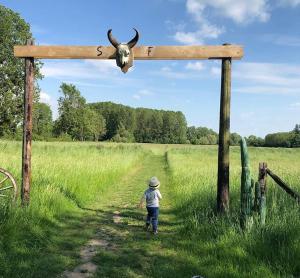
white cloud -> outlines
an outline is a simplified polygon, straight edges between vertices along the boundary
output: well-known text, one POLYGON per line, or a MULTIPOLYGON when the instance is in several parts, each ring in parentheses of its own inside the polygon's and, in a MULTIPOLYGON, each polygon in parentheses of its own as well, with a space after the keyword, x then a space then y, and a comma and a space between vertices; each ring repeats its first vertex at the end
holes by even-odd
POLYGON ((72 79, 68 79, 61 81, 65 83, 70 83, 79 86, 84 87, 101 88, 113 88, 117 86, 114 84, 107 84, 90 82, 85 82, 79 81, 72 79))
POLYGON ((276 94, 294 94, 300 95, 300 65, 296 65, 269 63, 240 63, 235 66, 233 73, 233 80, 247 85, 237 87, 235 91, 245 93, 253 93, 276 94))
POLYGON ((267 4, 267 0, 211 0, 187 0, 187 9, 190 14, 194 16, 195 20, 199 22, 203 22, 204 18, 203 12, 208 8, 212 8, 215 13, 219 16, 228 18, 238 23, 248 23, 257 20, 263 22, 267 21, 270 17, 269 8, 267 4))
POLYGON ((89 66, 92 66, 96 68, 99 72, 104 73, 110 73, 113 71, 119 71, 119 69, 116 64, 115 60, 95 60, 89 59, 91 60, 87 60, 83 61, 89 66))
POLYGON ((140 95, 148 96, 153 95, 153 92, 147 89, 143 89, 138 92, 140 95))
POLYGON ((40 102, 45 103, 49 105, 53 113, 53 118, 56 119, 58 115, 58 110, 57 101, 47 93, 45 91, 41 91, 40 94, 40 102))
POLYGON ((185 29, 186 25, 186 23, 185 22, 175 23, 174 22, 170 20, 166 20, 165 23, 165 24, 167 28, 168 29, 172 31, 183 31, 185 29))
POLYGON ((181 43, 189 45, 196 44, 202 44, 204 43, 204 39, 210 38, 214 39, 218 38, 220 34, 222 34, 225 30, 224 26, 220 28, 214 25, 212 25, 207 22, 206 23, 202 23, 198 30, 194 32, 191 32, 177 31, 173 37, 175 40, 181 43))
POLYGON ((89 79, 93 79, 105 77, 110 76, 117 73, 119 69, 115 64, 115 60, 83 60, 85 61, 78 62, 72 61, 46 62, 42 68, 42 73, 45 77, 64 78, 74 78, 89 79))
POLYGON ((253 118, 255 115, 256 114, 252 111, 246 111, 248 112, 244 112, 240 113, 240 118, 244 120, 248 120, 253 119, 253 118))
POLYGON ((174 36, 173 37, 176 41, 181 43, 189 45, 198 44, 203 44, 203 38, 196 32, 176 32, 174 36))
POLYGON ((142 98, 143 97, 147 96, 151 96, 155 94, 151 91, 147 89, 142 89, 140 90, 135 94, 132 97, 138 100, 142 98))
POLYGON ((180 79, 184 79, 190 76, 187 73, 187 72, 176 71, 171 68, 166 66, 167 67, 163 67, 158 71, 152 72, 152 74, 157 75, 168 78, 180 79))
POLYGON ((51 96, 45 92, 43 91, 41 91, 40 94, 40 101, 44 103, 51 104, 51 96))
MULTIPOLYGON (((209 69, 206 71, 203 70, 207 68, 205 67, 203 62, 198 61, 196 62, 189 62, 186 64, 175 64, 171 66, 164 66, 159 70, 150 72, 150 74, 161 77, 172 79, 193 79, 206 78, 210 78, 209 69), (203 71, 203 74, 199 75, 199 71, 203 71)), ((176 86, 176 83, 172 83, 171 82, 172 86, 176 86)))
POLYGON ((205 68, 203 63, 201 62, 188 62, 188 64, 184 67, 189 70, 201 71, 205 68))
POLYGON ((295 6, 300 5, 300 0, 279 0, 279 5, 284 6, 288 6, 297 7, 295 6))
POLYGON ((270 34, 266 34, 263 39, 264 41, 271 42, 277 45, 289 46, 294 47, 299 47, 300 45, 300 37, 287 35, 270 34))
POLYGON ((136 94, 135 95, 134 93, 133 98, 138 100, 142 97, 140 95, 136 94))
POLYGON ((34 34, 43 34, 47 33, 46 29, 40 26, 35 24, 31 24, 31 32, 34 34))
POLYGON ((212 75, 216 75, 220 76, 221 72, 221 71, 220 67, 215 67, 214 65, 211 69, 211 73, 212 75))
POLYGON ((283 95, 292 94, 300 94, 300 90, 298 88, 284 87, 268 86, 264 85, 266 86, 246 86, 237 88, 235 91, 240 93, 257 94, 279 94, 283 95))
MULTIPOLYGON (((226 31, 224 26, 218 26, 212 23, 210 19, 212 16, 228 18, 238 24, 246 24, 255 21, 266 22, 270 17, 269 8, 267 4, 267 0, 190 0, 186 0, 186 8, 188 13, 196 24, 196 31, 185 32, 185 25, 179 24, 173 38, 177 41, 184 44, 203 44, 205 39, 216 39, 223 33, 226 31)), ((166 22, 170 26, 170 21, 166 22)), ((175 24, 172 25, 176 28, 175 24)))
POLYGON ((300 108, 300 102, 298 102, 290 104, 290 107, 295 108, 300 108))

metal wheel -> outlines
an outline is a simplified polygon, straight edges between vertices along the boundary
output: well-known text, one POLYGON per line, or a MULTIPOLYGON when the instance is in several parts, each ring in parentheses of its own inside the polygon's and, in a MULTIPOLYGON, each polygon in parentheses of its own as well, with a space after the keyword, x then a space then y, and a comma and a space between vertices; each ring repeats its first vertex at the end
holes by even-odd
POLYGON ((11 201, 15 201, 17 196, 17 185, 15 180, 11 173, 10 173, 4 169, 0 168, 0 203, 2 202, 11 201))

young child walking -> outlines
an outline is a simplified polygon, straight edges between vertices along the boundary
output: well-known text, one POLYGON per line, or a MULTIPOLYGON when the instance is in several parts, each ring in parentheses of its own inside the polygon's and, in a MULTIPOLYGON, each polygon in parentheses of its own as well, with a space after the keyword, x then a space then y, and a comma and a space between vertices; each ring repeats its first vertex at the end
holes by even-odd
POLYGON ((146 202, 147 215, 146 224, 146 229, 149 230, 150 226, 151 221, 152 223, 153 231, 154 235, 158 233, 157 227, 158 228, 159 205, 159 201, 162 199, 162 195, 158 189, 160 185, 160 183, 157 177, 152 177, 149 182, 149 187, 144 193, 142 197, 139 206, 141 209, 145 200, 146 202))

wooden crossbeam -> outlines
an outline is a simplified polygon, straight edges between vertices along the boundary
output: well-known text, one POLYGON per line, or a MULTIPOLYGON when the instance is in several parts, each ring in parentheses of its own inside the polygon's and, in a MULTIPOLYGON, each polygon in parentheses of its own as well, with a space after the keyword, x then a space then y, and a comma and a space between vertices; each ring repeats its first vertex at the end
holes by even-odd
MULTIPOLYGON (((133 48, 134 56, 136 60, 187 60, 210 59, 220 59, 224 58, 241 59, 243 56, 243 47, 238 45, 223 45, 221 46, 141 46, 133 48)), ((21 57, 26 58, 30 57, 44 59, 114 59, 116 49, 112 46, 44 46, 27 45, 23 46, 14 46, 14 53, 15 57, 21 57)))

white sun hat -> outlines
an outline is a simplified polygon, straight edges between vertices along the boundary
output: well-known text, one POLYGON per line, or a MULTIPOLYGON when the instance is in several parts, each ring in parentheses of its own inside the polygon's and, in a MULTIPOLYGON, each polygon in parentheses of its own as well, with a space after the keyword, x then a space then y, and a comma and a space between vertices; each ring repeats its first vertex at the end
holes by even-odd
POLYGON ((152 188, 158 188, 160 186, 160 182, 157 177, 152 177, 149 181, 149 187, 152 188))

